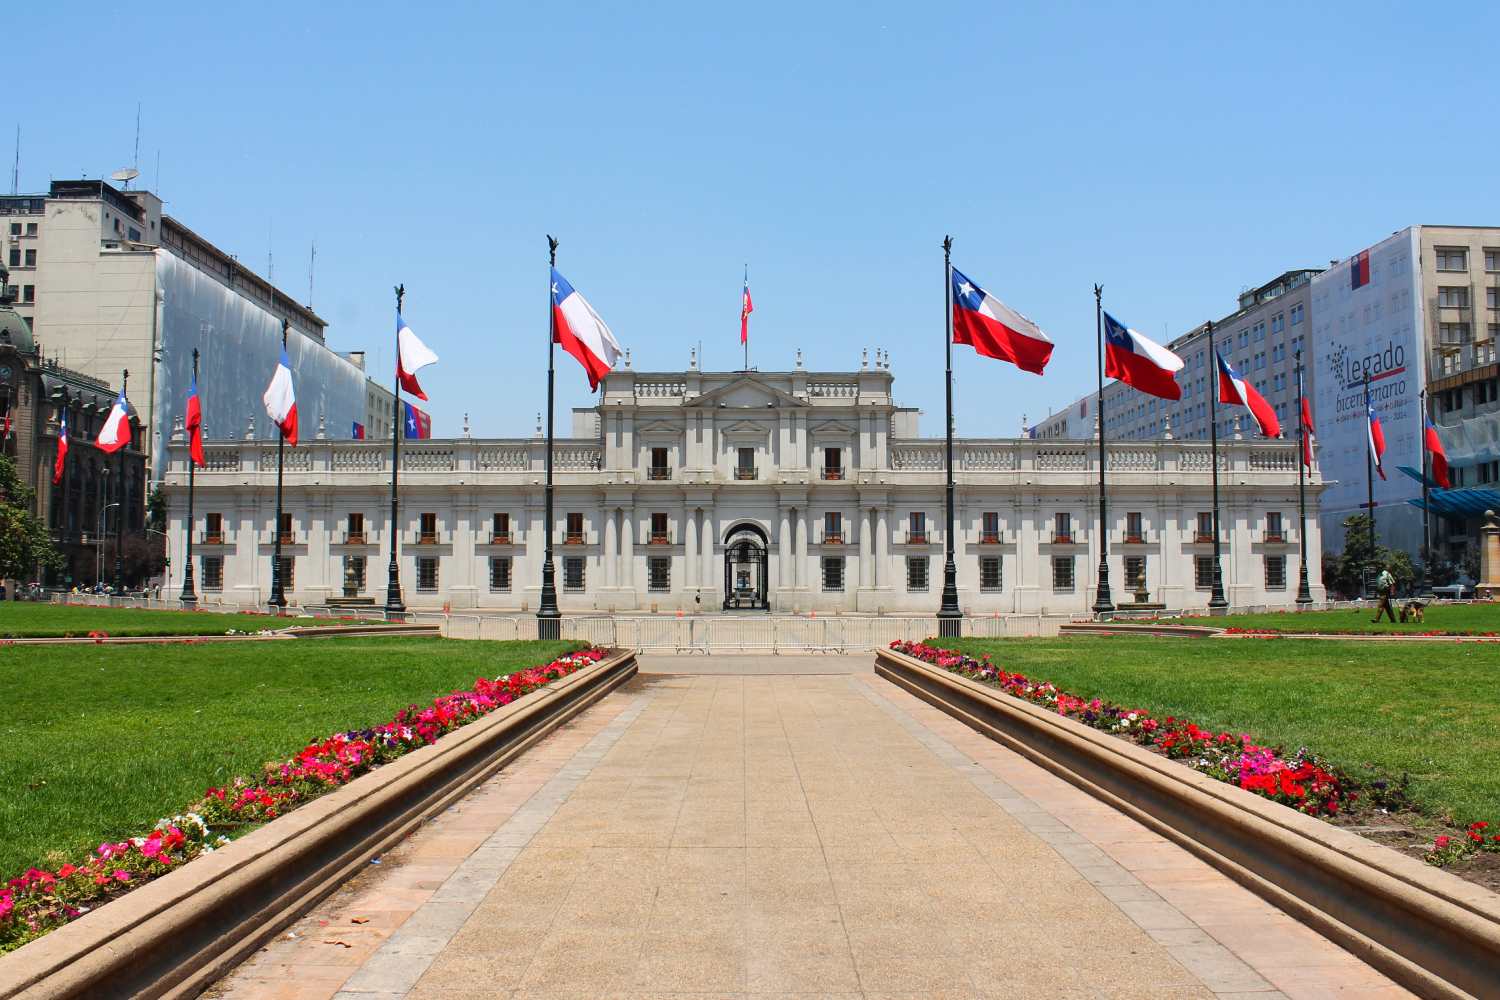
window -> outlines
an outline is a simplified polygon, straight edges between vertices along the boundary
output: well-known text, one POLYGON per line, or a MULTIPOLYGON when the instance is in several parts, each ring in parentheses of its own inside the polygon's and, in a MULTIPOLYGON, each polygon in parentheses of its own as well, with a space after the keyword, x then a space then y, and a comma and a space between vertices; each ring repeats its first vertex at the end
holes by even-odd
POLYGON ((1264 341, 1266 334, 1266 323, 1263 321, 1257 323, 1253 326, 1252 331, 1254 341, 1259 342, 1264 341))
POLYGON ((28 284, 23 286, 22 293, 22 303, 34 303, 36 298, 35 293, 35 285, 28 284))
POLYGON ((350 597, 357 596, 360 591, 364 589, 366 578, 366 558, 362 556, 346 555, 343 559, 343 588, 345 595, 350 597))
POLYGON ((1500 272, 1500 249, 1490 248, 1485 248, 1484 252, 1485 270, 1492 273, 1496 272, 1500 272))
POLYGON ((981 544, 997 544, 1000 540, 1000 525, 998 512, 984 512, 982 516, 981 537, 981 544))
POLYGON ((362 544, 365 540, 364 513, 352 512, 347 515, 346 543, 353 544, 362 544))
POLYGON ((1203 590, 1211 589, 1213 585, 1213 556, 1200 555, 1195 558, 1195 588, 1203 590))
POLYGON ((982 592, 999 592, 1002 588, 1002 559, 998 556, 987 556, 980 559, 980 588, 982 592))
POLYGON ((511 537, 509 514, 497 512, 492 515, 492 544, 509 544, 511 537))
POLYGON ((583 557, 573 556, 564 558, 563 562, 564 590, 570 592, 582 592, 585 588, 585 561, 583 557))
POLYGON ((822 573, 823 591, 828 592, 841 592, 844 588, 844 558, 837 556, 825 556, 822 560, 822 573))
POLYGON ((1269 590, 1280 590, 1286 588, 1286 557, 1282 555, 1267 555, 1265 559, 1265 587, 1269 590))
POLYGON ((1144 556, 1131 556, 1124 559, 1125 581, 1125 587, 1128 592, 1144 592, 1146 588, 1145 572, 1146 560, 1144 556))
POLYGON ((929 560, 927 556, 907 556, 906 561, 907 590, 911 592, 924 592, 928 590, 928 570, 929 560))
POLYGON ((21 249, 17 246, 12 246, 9 251, 9 266, 13 268, 20 268, 21 254, 21 249))
POLYGON ((824 448, 824 456, 823 479, 828 480, 842 480, 842 460, 840 448, 824 448))
POLYGON ((909 542, 916 544, 927 543, 927 532, 925 512, 909 512, 909 542))
POLYGON ((205 513, 205 526, 202 540, 203 544, 223 544, 223 520, 222 513, 216 512, 205 513))
POLYGON ((290 593, 294 588, 294 557, 284 555, 279 562, 279 578, 283 593, 290 593))
POLYGON ((583 514, 579 512, 568 512, 566 516, 565 544, 584 544, 584 529, 583 514))
POLYGON ((1054 542, 1061 543, 1068 543, 1072 542, 1071 517, 1070 513, 1060 512, 1055 514, 1054 527, 1054 542))
POLYGON ((207 591, 217 591, 222 590, 223 582, 223 556, 204 556, 201 560, 201 584, 203 589, 207 591))
POLYGON ((670 570, 671 560, 667 557, 650 557, 648 561, 648 590, 655 592, 666 592, 670 590, 670 570))
POLYGON ((1075 586, 1074 573, 1074 556, 1054 556, 1052 560, 1053 580, 1053 589, 1057 592, 1072 592, 1075 586))
POLYGON ((653 512, 651 516, 651 526, 649 540, 650 544, 659 545, 670 544, 668 525, 668 515, 663 512, 653 512))
POLYGON ((1285 329, 1286 322, 1284 313, 1278 313, 1271 318, 1270 329, 1272 333, 1278 333, 1285 329))
POLYGON ((1500 288, 1491 287, 1486 289, 1486 307, 1492 310, 1500 308, 1500 288))
POLYGON ((438 584, 438 560, 434 557, 419 557, 417 561, 417 590, 421 592, 436 591, 438 584))
POLYGON ((1470 326, 1468 323, 1439 323, 1439 344, 1445 346, 1460 346, 1468 342, 1470 326))
POLYGON ((1281 512, 1267 512, 1266 517, 1265 535, 1267 541, 1281 541, 1284 537, 1282 516, 1281 512))
POLYGON ((26 225, 26 235, 29 237, 35 237, 38 233, 38 224, 33 222, 26 225))
POLYGON ((842 544, 842 521, 840 512, 825 512, 824 517, 824 544, 842 544))
POLYGON ((1440 286, 1438 290, 1438 307, 1443 308, 1469 308, 1469 288, 1465 286, 1440 286))
POLYGON ((1242 349, 1249 347, 1249 333, 1248 329, 1239 331, 1237 343, 1239 348, 1242 349))
POLYGON ((36 265, 37 253, 35 249, 29 249, 31 248, 25 250, 25 266, 30 267, 35 267, 36 265))
POLYGON ((512 570, 512 559, 508 556, 492 557, 489 561, 489 588, 491 592, 507 592, 511 590, 512 570))
POLYGON ((651 463, 649 471, 649 478, 653 480, 665 480, 670 478, 670 469, 668 463, 668 449, 664 447, 652 447, 651 452, 651 463))
POLYGON ((278 531, 280 538, 281 544, 290 544, 294 542, 292 514, 284 512, 280 516, 278 527, 278 531))
POLYGON ((1467 250, 1463 248, 1449 248, 1439 247, 1435 249, 1436 261, 1436 267, 1437 271, 1454 272, 1467 272, 1467 250))
POLYGON ((756 478, 755 471, 755 449, 751 447, 738 447, 737 452, 736 479, 743 480, 752 480, 756 478))
POLYGON ((1125 542, 1140 542, 1144 541, 1143 518, 1141 512, 1128 512, 1126 516, 1125 542))
POLYGON ((21 223, 17 222, 12 222, 10 225, 10 235, 13 237, 18 237, 21 235, 22 229, 21 223))
POLYGON ((438 540, 437 515, 433 512, 424 512, 419 515, 419 544, 436 544, 438 540))

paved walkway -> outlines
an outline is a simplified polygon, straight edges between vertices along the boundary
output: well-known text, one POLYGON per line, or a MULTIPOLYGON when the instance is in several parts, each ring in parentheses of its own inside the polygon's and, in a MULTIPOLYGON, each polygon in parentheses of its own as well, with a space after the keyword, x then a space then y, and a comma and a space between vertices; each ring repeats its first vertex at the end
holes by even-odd
POLYGON ((1393 1000, 1410 994, 1158 836, 873 675, 754 676, 644 675, 598 704, 391 853, 209 992, 211 997, 304 1000, 627 998, 1013 998, 1393 1000))

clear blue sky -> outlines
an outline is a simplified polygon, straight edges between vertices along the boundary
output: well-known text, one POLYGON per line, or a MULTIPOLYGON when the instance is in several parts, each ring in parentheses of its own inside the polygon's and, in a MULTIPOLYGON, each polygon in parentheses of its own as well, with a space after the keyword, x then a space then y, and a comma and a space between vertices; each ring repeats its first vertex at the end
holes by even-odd
MULTIPOLYGON (((738 307, 743 264, 752 269, 752 365, 788 369, 800 345, 810 369, 856 368, 862 346, 890 348, 899 401, 925 409, 924 432, 941 432, 943 311, 940 239, 952 232, 957 267, 1045 328, 1059 345, 1045 378, 956 350, 958 427, 963 434, 1011 434, 1094 385, 1092 282, 1102 282, 1110 311, 1144 333, 1173 335, 1230 310, 1239 291, 1292 267, 1327 264, 1412 223, 1496 224, 1500 128, 1494 114, 1500 4, 1463 1, 1437 9, 1418 5, 1087 5, 760 4, 611 5, 271 4, 220 15, 218 5, 73 5, 59 37, 47 4, 23 4, 8 13, 10 105, 22 128, 21 190, 43 190, 50 177, 101 176, 131 162, 137 100, 143 104, 140 170, 174 215, 260 271, 273 249, 277 284, 305 296, 309 242, 319 246, 313 307, 329 321, 332 346, 370 349, 383 376, 391 362, 393 284, 406 283, 408 320, 444 360, 423 374, 437 435, 457 434, 466 411, 477 435, 527 435, 545 401, 546 232, 561 237, 559 268, 602 314, 640 369, 681 369, 700 340, 708 368, 739 368, 738 307)), ((581 368, 559 357, 559 414, 590 399, 581 368)))

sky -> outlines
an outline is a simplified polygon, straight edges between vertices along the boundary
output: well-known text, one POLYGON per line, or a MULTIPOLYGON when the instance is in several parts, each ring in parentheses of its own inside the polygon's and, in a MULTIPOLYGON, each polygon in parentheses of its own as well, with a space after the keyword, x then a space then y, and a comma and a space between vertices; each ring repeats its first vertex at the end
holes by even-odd
MULTIPOLYGON (((475 436, 529 436, 546 401, 547 233, 560 238, 558 268, 609 323, 638 371, 681 371, 699 343, 707 370, 741 369, 738 304, 746 265, 754 298, 749 363, 762 370, 789 370, 800 347, 809 370, 857 369, 863 348, 889 349, 898 403, 922 408, 924 434, 942 432, 944 313, 941 239, 953 235, 955 267, 1043 327, 1058 345, 1045 377, 954 349, 956 428, 961 435, 1009 436, 1095 387, 1094 283, 1112 314, 1149 336, 1169 338, 1233 311, 1238 293, 1293 268, 1327 265, 1414 223, 1498 225, 1494 58, 1500 4, 1338 4, 494 4, 268 3, 247 9, 165 3, 134 11, 83 2, 68 17, 97 31, 58 30, 44 3, 8 12, 10 80, 27 82, 0 128, 0 151, 21 127, 20 190, 43 191, 52 178, 99 177, 133 162, 172 215, 305 301, 312 243, 318 247, 311 299, 336 350, 366 349, 382 380, 393 364, 393 285, 406 285, 405 319, 442 359, 421 374, 437 436, 458 435, 466 413, 475 436)), ((582 368, 558 354, 558 415, 592 400, 582 368)))

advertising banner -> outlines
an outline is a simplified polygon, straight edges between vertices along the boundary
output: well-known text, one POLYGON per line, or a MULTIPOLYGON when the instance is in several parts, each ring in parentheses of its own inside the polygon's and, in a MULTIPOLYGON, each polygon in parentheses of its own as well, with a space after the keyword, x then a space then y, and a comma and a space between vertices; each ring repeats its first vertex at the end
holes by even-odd
POLYGON ((1420 495, 1420 484, 1398 470, 1397 465, 1420 466, 1421 405, 1419 395, 1424 382, 1423 330, 1418 231, 1410 227, 1313 277, 1311 289, 1312 359, 1309 366, 1314 376, 1314 419, 1317 427, 1318 459, 1324 480, 1333 481, 1321 496, 1321 518, 1327 548, 1341 550, 1344 536, 1339 524, 1346 516, 1364 511, 1368 493, 1367 459, 1369 444, 1366 378, 1370 404, 1380 421, 1386 445, 1384 456, 1385 479, 1373 475, 1373 490, 1379 535, 1385 544, 1406 548, 1409 520, 1421 513, 1406 502, 1420 495))

